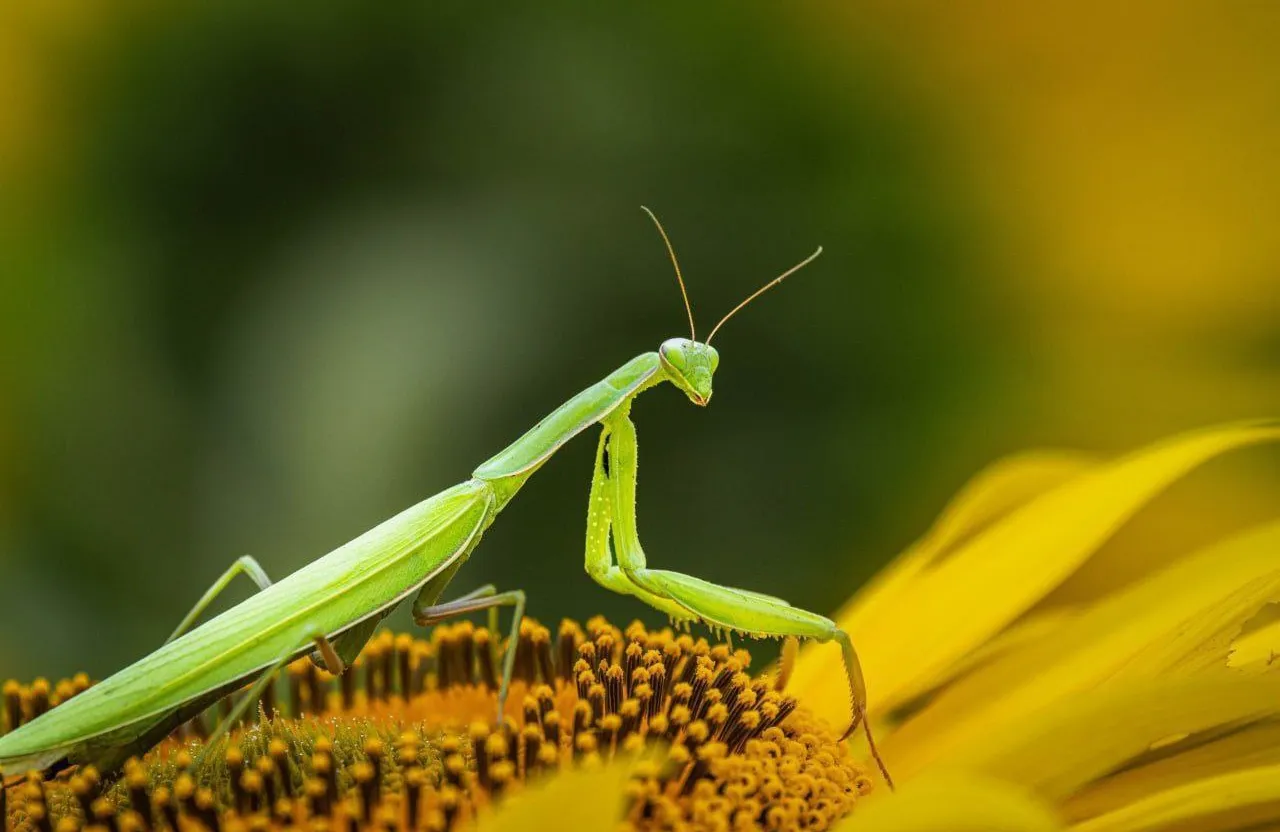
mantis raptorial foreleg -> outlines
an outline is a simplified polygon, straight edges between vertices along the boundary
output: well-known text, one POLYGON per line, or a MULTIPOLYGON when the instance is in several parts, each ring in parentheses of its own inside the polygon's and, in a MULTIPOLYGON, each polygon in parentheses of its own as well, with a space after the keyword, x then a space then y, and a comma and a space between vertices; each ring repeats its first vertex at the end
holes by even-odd
POLYGON ((601 433, 597 449, 590 492, 585 563, 586 571, 597 583, 615 592, 634 596, 678 621, 696 620, 687 610, 678 604, 649 592, 630 581, 620 568, 614 564, 609 542, 612 519, 611 485, 606 464, 610 432, 607 427, 601 433))
POLYGON ((238 558, 208 589, 165 641, 165 645, 180 636, 193 624, 209 605, 229 584, 238 574, 244 574, 254 582, 260 591, 270 587, 272 582, 258 562, 251 556, 245 555, 238 558))
POLYGON ((522 590, 512 590, 499 593, 493 585, 485 585, 455 600, 439 604, 431 603, 431 596, 424 597, 427 591, 426 586, 414 602, 412 611, 415 622, 423 627, 445 619, 471 612, 505 606, 514 606, 511 628, 502 663, 502 675, 498 696, 498 719, 502 718, 513 672, 520 625, 523 618, 526 596, 522 590))
MULTIPOLYGON (((662 600, 661 611, 671 604, 679 605, 687 616, 699 619, 713 628, 759 637, 808 638, 820 641, 835 641, 841 645, 850 692, 853 718, 842 739, 862 724, 873 754, 889 784, 893 784, 880 760, 866 721, 866 685, 850 637, 827 618, 797 608, 773 596, 723 586, 677 572, 649 569, 639 540, 635 515, 638 449, 635 426, 629 417, 629 408, 623 406, 605 421, 608 437, 608 501, 611 511, 611 532, 621 573, 641 592, 627 592, 648 602, 651 596, 662 600)), ((596 464, 599 477, 602 461, 596 464)))
POLYGON ((621 574, 640 592, 630 592, 641 598, 656 597, 668 605, 677 605, 686 616, 702 620, 710 625, 747 634, 781 637, 832 638, 829 620, 793 607, 784 600, 760 593, 717 585, 695 577, 669 571, 649 569, 638 535, 636 519, 637 443, 635 425, 621 407, 609 421, 610 440, 608 448, 611 521, 611 530, 621 574))

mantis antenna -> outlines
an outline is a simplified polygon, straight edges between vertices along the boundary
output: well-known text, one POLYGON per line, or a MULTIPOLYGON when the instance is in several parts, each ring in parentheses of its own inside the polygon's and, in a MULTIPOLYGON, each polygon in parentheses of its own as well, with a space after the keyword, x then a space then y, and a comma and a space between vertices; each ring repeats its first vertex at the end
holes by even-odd
POLYGON ((718 322, 712 330, 705 343, 709 346, 712 339, 721 326, 743 308, 765 292, 779 284, 788 277, 813 261, 824 251, 820 245, 814 253, 779 276, 767 283, 736 306, 718 322))
POLYGON ((640 207, 650 216, 660 233, 666 246, 675 270, 688 316, 691 330, 691 340, 696 341, 696 331, 694 325, 694 321, 685 285, 674 249, 662 225, 654 213, 644 205, 640 207))

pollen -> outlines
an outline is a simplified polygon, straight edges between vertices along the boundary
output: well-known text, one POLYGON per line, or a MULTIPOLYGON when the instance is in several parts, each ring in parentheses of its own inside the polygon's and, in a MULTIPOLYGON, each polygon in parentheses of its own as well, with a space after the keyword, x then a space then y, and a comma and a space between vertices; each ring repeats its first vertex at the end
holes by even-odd
MULTIPOLYGON (((773 678, 751 676, 749 652, 670 630, 650 631, 637 622, 622 630, 597 617, 582 625, 566 619, 554 632, 530 619, 520 626, 511 687, 501 719, 496 719, 502 637, 468 622, 437 626, 426 639, 380 632, 340 678, 300 659, 265 690, 255 714, 211 746, 205 743, 230 707, 230 699, 180 727, 155 749, 108 776, 83 766, 46 781, 34 773, 5 792, 7 828, 19 832, 147 832, 236 832, 283 829, 451 830, 465 828, 515 792, 575 767, 628 760, 631 773, 619 802, 632 829, 826 829, 851 811, 874 781, 826 726, 779 690, 773 678)), ((58 683, 6 684, 3 689, 5 730, 12 729, 88 687, 87 678, 58 683)))

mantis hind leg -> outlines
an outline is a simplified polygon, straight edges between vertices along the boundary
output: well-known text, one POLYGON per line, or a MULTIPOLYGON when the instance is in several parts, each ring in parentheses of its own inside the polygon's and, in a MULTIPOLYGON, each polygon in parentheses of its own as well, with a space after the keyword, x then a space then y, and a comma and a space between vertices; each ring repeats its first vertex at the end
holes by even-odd
POLYGON ((274 678, 308 642, 314 643, 325 663, 327 670, 334 675, 340 675, 345 672, 346 666, 323 633, 313 629, 292 648, 278 658, 276 662, 264 671, 260 675, 249 690, 233 707, 231 711, 223 718, 205 743, 202 755, 208 753, 240 718, 251 704, 257 702, 266 686, 272 682, 274 678))
POLYGON ((471 612, 488 609, 491 613, 490 628, 496 632, 496 609, 501 606, 514 606, 509 638, 504 653, 500 686, 498 694, 498 723, 502 721, 513 672, 520 625, 523 618, 526 600, 525 593, 521 590, 498 592, 493 585, 485 585, 455 600, 440 604, 424 603, 421 594, 412 607, 415 622, 421 626, 427 626, 442 620, 471 612))
POLYGON ((268 588, 273 583, 256 559, 247 554, 239 558, 215 581, 196 603, 166 640, 165 644, 169 643, 187 631, 209 605, 229 584, 238 574, 244 574, 254 582, 260 591, 268 588))
MULTIPOLYGON (((239 558, 211 585, 166 640, 167 644, 185 633, 237 575, 242 574, 251 579, 261 592, 271 586, 272 582, 257 560, 248 554, 239 558)), ((344 667, 352 662, 361 650, 381 618, 374 618, 369 625, 363 622, 336 637, 331 644, 322 634, 316 644, 322 645, 311 657, 312 663, 329 670, 335 665, 326 653, 342 657, 340 666, 344 667)))

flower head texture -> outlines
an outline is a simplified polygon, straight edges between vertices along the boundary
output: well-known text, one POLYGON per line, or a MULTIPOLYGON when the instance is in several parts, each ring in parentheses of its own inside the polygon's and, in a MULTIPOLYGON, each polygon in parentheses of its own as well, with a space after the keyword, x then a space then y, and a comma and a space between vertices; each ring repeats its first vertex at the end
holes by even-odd
MULTIPOLYGON (((609 829, 1074 830, 1093 832, 1265 829, 1280 823, 1280 521, 1241 530, 1201 547, 1132 565, 1112 542, 1121 529, 1166 489, 1215 456, 1280 439, 1280 424, 1253 421, 1183 434, 1108 462, 1064 453, 1028 453, 995 464, 961 491, 926 535, 855 596, 835 618, 853 637, 867 678, 870 719, 898 790, 886 788, 860 739, 836 741, 849 711, 838 649, 819 643, 785 651, 778 669, 753 672, 749 650, 667 630, 564 621, 556 632, 526 620, 516 648, 516 680, 503 721, 495 722, 498 638, 467 622, 437 627, 428 639, 376 635, 352 669, 337 680, 302 659, 263 698, 257 715, 211 747, 204 741, 222 708, 188 724, 117 777, 81 770, 48 782, 32 775, 4 792, 9 829, 37 830, 250 829, 609 829)), ((5 685, 3 725, 12 728, 86 688, 87 678, 5 685)))

